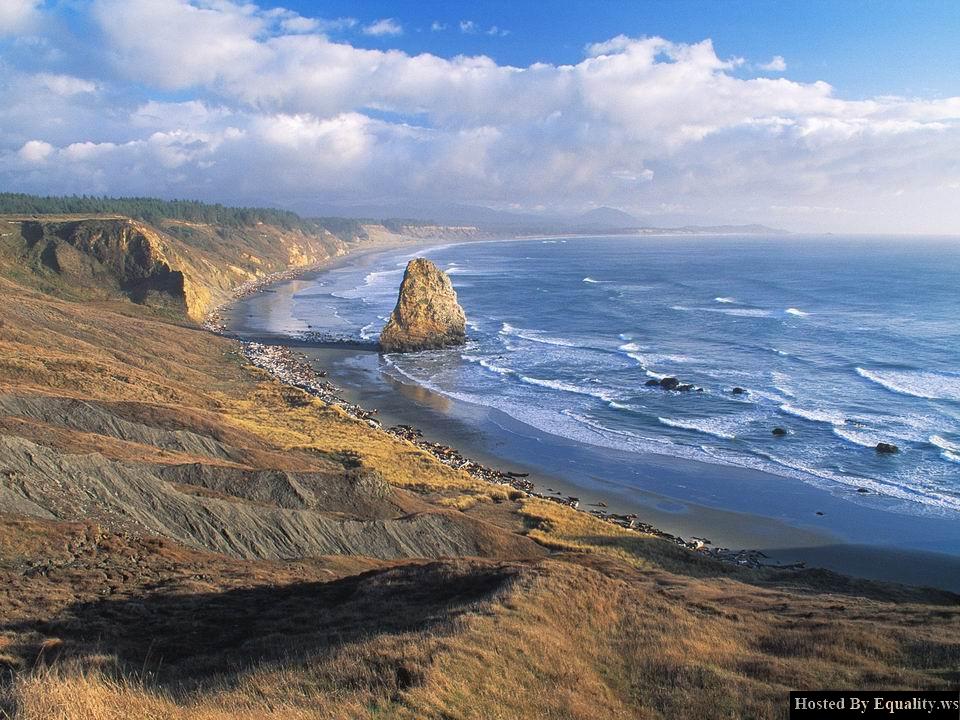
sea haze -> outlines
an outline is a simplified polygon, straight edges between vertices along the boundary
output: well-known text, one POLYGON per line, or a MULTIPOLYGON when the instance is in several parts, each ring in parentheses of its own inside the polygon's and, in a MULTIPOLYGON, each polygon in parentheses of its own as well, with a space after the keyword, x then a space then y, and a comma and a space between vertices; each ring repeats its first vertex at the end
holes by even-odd
MULTIPOLYGON (((600 448, 678 456, 718 464, 747 467, 792 477, 901 512, 953 516, 960 504, 960 243, 930 239, 665 237, 562 238, 449 245, 422 251, 449 273, 468 316, 470 343, 460 350, 385 356, 381 371, 463 401, 494 408, 550 434, 600 448), (703 391, 666 392, 645 382, 673 375, 703 391), (898 455, 881 455, 873 449, 879 441, 899 445, 898 455), (772 436, 774 426, 788 430, 785 438, 772 436)), ((392 308, 409 250, 381 255, 371 267, 346 266, 324 274, 294 297, 294 315, 323 332, 372 341, 392 308)))

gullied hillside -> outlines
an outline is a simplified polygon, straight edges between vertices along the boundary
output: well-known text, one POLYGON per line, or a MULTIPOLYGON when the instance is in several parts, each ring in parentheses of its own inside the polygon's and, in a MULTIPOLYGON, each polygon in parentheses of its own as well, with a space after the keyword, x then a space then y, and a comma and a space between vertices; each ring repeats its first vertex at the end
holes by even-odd
POLYGON ((292 265, 311 264, 361 243, 402 236, 394 228, 345 238, 266 224, 231 227, 170 218, 150 224, 119 217, 25 217, 0 222, 0 713, 27 720, 46 718, 679 718, 786 717, 786 692, 796 687, 955 687, 960 681, 960 604, 953 594, 854 581, 821 571, 745 570, 504 487, 479 482, 417 449, 247 365, 236 345, 189 322, 247 280, 292 265))

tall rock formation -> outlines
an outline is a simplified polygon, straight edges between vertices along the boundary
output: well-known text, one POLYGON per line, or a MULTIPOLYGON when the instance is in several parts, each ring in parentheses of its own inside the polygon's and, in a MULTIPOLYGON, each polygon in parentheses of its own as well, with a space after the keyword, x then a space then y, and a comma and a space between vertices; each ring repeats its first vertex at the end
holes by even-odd
POLYGON ((398 302, 381 334, 380 340, 383 352, 406 352, 447 347, 466 343, 465 315, 457 300, 456 293, 448 276, 429 260, 418 257, 408 263, 400 288, 398 302))

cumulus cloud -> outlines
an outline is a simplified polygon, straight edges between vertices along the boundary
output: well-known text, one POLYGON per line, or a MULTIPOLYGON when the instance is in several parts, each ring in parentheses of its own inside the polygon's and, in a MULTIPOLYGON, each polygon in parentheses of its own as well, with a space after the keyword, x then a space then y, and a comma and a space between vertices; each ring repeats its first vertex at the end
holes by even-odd
POLYGON ((43 141, 32 140, 25 143, 18 152, 18 156, 27 163, 33 164, 45 161, 55 150, 52 145, 43 141))
POLYGON ((64 96, 70 96, 82 93, 91 93, 96 91, 97 87, 96 83, 91 81, 67 75, 60 74, 40 73, 35 76, 38 83, 52 92, 57 95, 64 96))
POLYGON ((767 63, 759 66, 761 70, 769 72, 785 72, 787 68, 786 60, 781 55, 776 55, 767 63))
POLYGON ((0 36, 24 31, 34 24, 37 18, 37 9, 41 0, 4 0, 0 5, 0 36))
POLYGON ((393 36, 402 34, 403 29, 399 22, 391 18, 384 18, 376 21, 368 25, 364 26, 362 30, 364 34, 377 37, 382 36, 393 36))
MULTIPOLYGON (((784 77, 752 76, 740 59, 719 57, 711 42, 677 43, 661 38, 616 37, 587 46, 579 63, 511 67, 484 56, 449 57, 360 48, 328 38, 324 22, 227 0, 95 0, 89 10, 101 30, 112 69, 104 79, 85 79, 54 73, 13 73, 0 80, 0 181, 35 191, 174 194, 229 201, 275 202, 413 198, 547 209, 615 205, 640 214, 682 212, 717 221, 757 221, 816 229, 960 231, 956 212, 956 157, 960 157, 960 98, 845 100, 826 82, 797 82, 784 77), (175 91, 181 98, 171 103, 165 91, 175 91)), ((463 32, 488 32, 472 23, 463 32)))

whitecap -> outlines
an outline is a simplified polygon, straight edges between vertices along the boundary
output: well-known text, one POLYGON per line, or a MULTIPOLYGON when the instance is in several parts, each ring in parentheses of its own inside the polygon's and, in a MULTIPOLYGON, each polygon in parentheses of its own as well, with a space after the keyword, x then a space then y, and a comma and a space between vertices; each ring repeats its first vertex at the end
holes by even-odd
POLYGON ((786 413, 811 421, 828 423, 835 426, 841 426, 845 424, 846 420, 841 414, 834 410, 815 408, 812 409, 800 408, 785 402, 785 404, 780 405, 780 410, 786 413))
POLYGON ((603 281, 594 279, 588 276, 588 277, 583 278, 582 282, 590 284, 600 284, 608 281, 603 281))
POLYGON ((878 435, 855 431, 845 427, 833 426, 833 433, 839 437, 849 442, 863 447, 874 448, 881 442, 888 442, 878 435))
POLYGON ((943 450, 955 453, 960 453, 960 444, 950 441, 938 435, 933 435, 928 438, 930 443, 943 450))
POLYGON ((715 302, 725 304, 732 304, 737 302, 735 298, 731 297, 715 297, 714 300, 715 302))
POLYGON ((675 354, 664 354, 643 352, 645 347, 633 342, 629 342, 618 347, 618 350, 622 352, 645 368, 655 365, 659 365, 673 363, 685 363, 692 362, 691 358, 687 356, 675 354))
POLYGON ((941 454, 942 458, 950 462, 956 463, 960 463, 960 454, 955 453, 950 451, 944 450, 941 454))
POLYGON ((543 387, 569 393, 594 397, 609 402, 614 399, 614 395, 608 391, 589 388, 557 380, 544 379, 535 377, 522 375, 518 374, 517 377, 523 382, 527 384, 543 387))
POLYGON ((928 399, 938 399, 960 401, 960 375, 920 371, 889 371, 873 370, 857 367, 856 371, 860 376, 877 384, 893 392, 928 399))
POLYGON ((499 366, 482 357, 462 353, 461 358, 469 362, 477 364, 486 369, 499 375, 510 375, 515 374, 515 371, 509 368, 499 366))
POLYGON ((503 322, 499 334, 503 336, 509 336, 516 337, 533 342, 562 347, 578 348, 583 346, 571 340, 550 336, 534 331, 521 328, 517 328, 508 323, 503 322))
POLYGON ((735 439, 735 435, 731 433, 720 424, 715 421, 707 419, 703 420, 679 420, 661 417, 658 417, 658 421, 664 425, 671 427, 699 432, 720 438, 730 440, 735 439))
POLYGON ((796 308, 786 308, 785 313, 794 316, 801 317, 805 317, 809 315, 809 313, 796 308))
POLYGON ((771 376, 773 387, 779 392, 790 397, 796 397, 795 391, 790 387, 791 379, 789 376, 784 373, 772 371, 771 376))
POLYGON ((670 309, 678 311, 691 312, 697 312, 695 311, 717 313, 739 317, 751 317, 758 318, 771 316, 770 311, 757 308, 714 308, 710 307, 704 308, 699 307, 693 308, 680 305, 673 305, 670 309))

